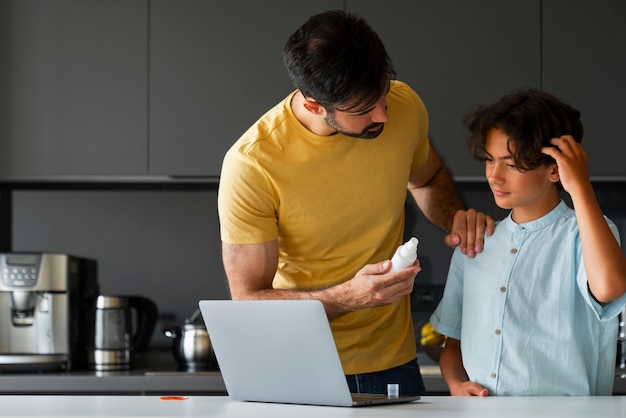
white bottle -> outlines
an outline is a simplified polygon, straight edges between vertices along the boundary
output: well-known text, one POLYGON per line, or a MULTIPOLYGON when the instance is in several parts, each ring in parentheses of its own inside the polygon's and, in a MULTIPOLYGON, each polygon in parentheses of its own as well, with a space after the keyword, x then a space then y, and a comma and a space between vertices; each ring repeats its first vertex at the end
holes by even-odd
POLYGON ((392 266, 389 272, 395 272, 403 269, 413 264, 417 258, 417 247, 419 242, 417 238, 413 237, 404 244, 398 247, 396 251, 391 260, 392 266))

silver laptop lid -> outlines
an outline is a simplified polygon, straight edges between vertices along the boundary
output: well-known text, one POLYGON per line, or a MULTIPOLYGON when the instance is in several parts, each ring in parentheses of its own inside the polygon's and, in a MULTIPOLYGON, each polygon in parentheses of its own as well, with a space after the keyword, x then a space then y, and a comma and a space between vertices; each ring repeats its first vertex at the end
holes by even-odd
POLYGON ((326 315, 322 304, 318 301, 283 300, 271 301, 243 301, 218 300, 212 301, 201 301, 199 304, 207 329, 229 396, 237 400, 288 403, 345 406, 352 406, 352 400, 326 315))

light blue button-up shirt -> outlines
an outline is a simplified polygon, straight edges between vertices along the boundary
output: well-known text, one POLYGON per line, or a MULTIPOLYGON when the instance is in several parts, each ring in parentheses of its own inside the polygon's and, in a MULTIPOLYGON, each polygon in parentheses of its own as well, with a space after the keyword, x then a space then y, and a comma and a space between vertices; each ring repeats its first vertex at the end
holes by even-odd
MULTIPOLYGON (((453 256, 443 297, 430 322, 440 333, 461 340, 462 359, 469 378, 487 388, 491 395, 611 395, 614 380, 618 326, 617 316, 626 302, 626 295, 615 301, 601 306, 589 294, 577 221, 573 210, 562 201, 554 210, 536 221, 516 225, 510 215, 498 223, 494 235, 485 237, 484 251, 473 259, 461 254, 458 247, 453 256)), ((614 235, 620 241, 616 226, 607 218, 614 235)), ((594 260, 588 260, 587 267, 592 269, 594 260)))

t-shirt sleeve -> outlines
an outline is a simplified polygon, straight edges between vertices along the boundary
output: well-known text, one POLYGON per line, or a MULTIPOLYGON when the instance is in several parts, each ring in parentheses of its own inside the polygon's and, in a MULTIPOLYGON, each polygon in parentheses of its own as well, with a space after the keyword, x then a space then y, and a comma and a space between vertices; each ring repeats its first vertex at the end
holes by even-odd
POLYGON ((415 101, 418 134, 418 143, 415 152, 412 167, 414 170, 420 167, 427 161, 430 151, 430 143, 428 135, 429 129, 429 121, 427 109, 422 100, 417 93, 413 92, 413 98, 415 101))
POLYGON ((218 211, 220 223, 220 235, 223 242, 233 244, 250 244, 268 242, 277 238, 276 197, 271 183, 263 169, 244 155, 232 149, 226 155, 223 162, 218 193, 218 211))

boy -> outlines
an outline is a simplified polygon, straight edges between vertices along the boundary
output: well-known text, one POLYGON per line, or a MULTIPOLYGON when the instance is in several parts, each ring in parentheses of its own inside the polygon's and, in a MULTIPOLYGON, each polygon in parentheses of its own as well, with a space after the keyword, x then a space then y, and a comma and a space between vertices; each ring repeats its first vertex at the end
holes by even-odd
POLYGON ((452 395, 611 395, 615 369, 617 329, 617 316, 626 302, 626 261, 619 245, 617 227, 602 214, 588 175, 587 157, 579 143, 583 134, 580 112, 545 92, 529 89, 503 97, 488 107, 479 107, 465 117, 464 123, 469 132, 468 148, 474 158, 485 163, 487 180, 497 205, 511 211, 508 217, 498 223, 494 235, 485 237, 484 253, 473 259, 463 257, 457 249, 453 255, 443 298, 430 320, 436 330, 448 337, 440 361, 442 373, 452 395), (560 200, 556 186, 559 181, 571 197, 575 212, 560 200))

